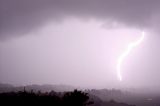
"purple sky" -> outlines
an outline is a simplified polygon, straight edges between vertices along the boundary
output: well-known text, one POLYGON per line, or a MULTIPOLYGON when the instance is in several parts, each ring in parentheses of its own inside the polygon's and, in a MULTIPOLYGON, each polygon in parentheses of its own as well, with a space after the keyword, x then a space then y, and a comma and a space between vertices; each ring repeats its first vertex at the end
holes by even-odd
POLYGON ((125 88, 129 87, 138 88, 150 88, 159 89, 160 85, 158 82, 160 79, 159 74, 160 76, 160 55, 159 57, 160 51, 159 47, 160 43, 159 32, 160 12, 159 14, 160 6, 160 0, 82 0, 0 0, 0 82, 19 85, 28 84, 67 84, 75 86, 101 88, 108 87, 125 88), (127 47, 129 43, 135 40, 141 36, 141 30, 146 30, 146 35, 144 41, 139 46, 135 48, 125 60, 122 67, 122 75, 124 80, 120 83, 117 79, 116 66, 118 57, 122 54, 127 47))

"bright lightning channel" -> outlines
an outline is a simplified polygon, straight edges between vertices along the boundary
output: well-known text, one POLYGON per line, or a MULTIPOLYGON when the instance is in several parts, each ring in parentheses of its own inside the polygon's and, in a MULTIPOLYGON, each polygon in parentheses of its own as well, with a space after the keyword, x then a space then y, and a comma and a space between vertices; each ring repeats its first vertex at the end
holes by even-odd
POLYGON ((121 68, 123 62, 126 56, 131 52, 133 48, 137 46, 143 41, 145 34, 144 30, 143 32, 142 30, 142 36, 136 41, 129 44, 127 48, 122 54, 123 55, 120 55, 119 59, 118 57, 117 70, 117 75, 119 80, 122 81, 121 68))

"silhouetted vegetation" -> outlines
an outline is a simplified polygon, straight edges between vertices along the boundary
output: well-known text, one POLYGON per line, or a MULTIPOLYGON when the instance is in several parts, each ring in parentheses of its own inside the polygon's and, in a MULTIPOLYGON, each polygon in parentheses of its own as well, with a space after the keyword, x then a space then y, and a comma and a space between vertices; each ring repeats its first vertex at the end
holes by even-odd
POLYGON ((97 97, 93 95, 88 94, 88 93, 77 90, 72 91, 68 92, 57 92, 53 91, 49 92, 43 92, 39 91, 35 92, 33 90, 29 91, 26 91, 25 87, 23 91, 15 92, 10 92, 0 93, 0 99, 1 103, 0 104, 4 104, 4 106, 9 105, 22 106, 26 105, 28 106, 32 105, 39 106, 37 105, 46 106, 133 106, 131 105, 130 105, 122 103, 118 103, 113 100, 106 102, 108 101, 103 101, 101 100, 97 97))
POLYGON ((90 104, 91 102, 87 101, 89 100, 89 98, 88 94, 77 90, 72 91, 74 92, 58 93, 54 92, 54 91, 42 93, 39 91, 36 93, 35 93, 32 91, 28 92, 24 90, 24 91, 15 92, 1 93, 0 96, 1 103, 3 102, 4 105, 35 105, 53 106, 85 106, 90 104))
MULTIPOLYGON (((28 106, 33 105, 39 106, 37 105, 48 106, 135 106, 133 105, 127 105, 130 104, 138 104, 140 103, 136 101, 140 99, 138 97, 134 98, 127 94, 125 94, 119 90, 112 89, 112 90, 103 89, 101 90, 88 90, 82 91, 78 90, 74 90, 74 87, 62 85, 28 85, 24 87, 23 86, 19 87, 15 87, 11 85, 7 84, 0 84, 0 105, 3 104, 5 105, 3 106, 10 105, 17 105, 21 106, 26 105, 28 106)), ((137 106, 153 106, 151 105, 145 105, 141 103, 137 106)), ((141 98, 140 101, 142 100, 141 98)))
POLYGON ((75 90, 73 91, 75 92, 68 92, 64 94, 63 99, 63 103, 68 106, 85 106, 90 104, 92 103, 88 101, 89 99, 89 98, 88 94, 81 91, 75 90))

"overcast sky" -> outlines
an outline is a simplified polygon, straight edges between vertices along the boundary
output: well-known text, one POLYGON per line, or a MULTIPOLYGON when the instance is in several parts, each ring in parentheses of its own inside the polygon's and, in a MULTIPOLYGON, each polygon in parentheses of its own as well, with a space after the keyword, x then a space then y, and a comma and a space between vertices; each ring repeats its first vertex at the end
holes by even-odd
POLYGON ((32 84, 64 84, 83 87, 98 88, 113 88, 111 87, 120 88, 144 88, 148 87, 156 89, 160 89, 159 79, 160 81, 160 51, 159 47, 160 43, 159 29, 160 17, 160 0, 0 0, 0 82, 19 85, 32 84), (145 38, 141 44, 135 48, 130 53, 125 59, 122 66, 122 73, 123 81, 120 82, 117 78, 116 66, 118 58, 127 48, 128 44, 138 39, 141 35, 143 29, 146 33, 145 38))

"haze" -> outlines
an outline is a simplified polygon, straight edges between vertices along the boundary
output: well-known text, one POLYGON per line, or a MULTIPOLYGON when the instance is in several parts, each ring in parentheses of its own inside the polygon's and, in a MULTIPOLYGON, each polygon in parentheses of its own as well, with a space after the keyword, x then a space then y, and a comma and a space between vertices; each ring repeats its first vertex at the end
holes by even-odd
POLYGON ((132 1, 126 0, 0 0, 0 82, 18 85, 37 84, 62 84, 88 88, 148 88, 152 90, 158 90, 160 87, 159 80, 160 68, 159 64, 160 60, 160 52, 159 47, 160 43, 159 32, 159 19, 160 1, 156 0, 136 0, 132 1), (123 63, 122 70, 123 81, 121 82, 117 79, 116 66, 118 58, 128 45, 128 44, 141 36, 141 31, 145 29, 146 35, 144 41, 130 53, 123 63))

